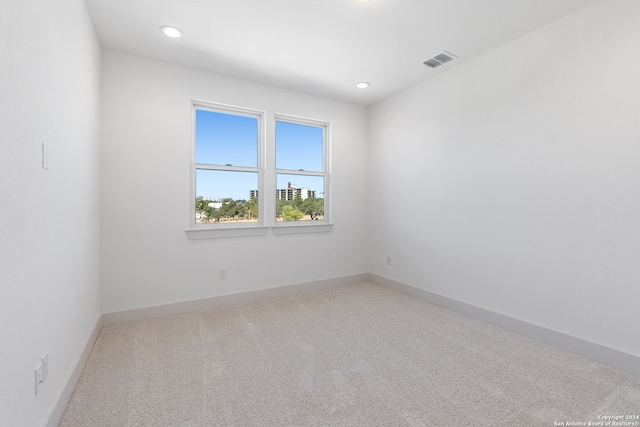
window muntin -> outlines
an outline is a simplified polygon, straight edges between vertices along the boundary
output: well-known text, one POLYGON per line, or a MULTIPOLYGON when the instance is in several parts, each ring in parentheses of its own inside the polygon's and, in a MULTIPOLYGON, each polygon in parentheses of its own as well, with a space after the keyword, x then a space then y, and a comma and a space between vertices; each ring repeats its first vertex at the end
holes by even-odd
POLYGON ((261 157, 263 142, 262 130, 263 120, 263 113, 241 108, 209 103, 194 102, 193 117, 194 123, 193 142, 191 228, 204 228, 232 226, 263 225, 262 205, 259 201, 258 194, 264 180, 261 157))
POLYGON ((276 134, 275 138, 276 152, 276 223, 280 224, 295 221, 317 221, 328 222, 328 137, 328 124, 321 122, 285 116, 276 116, 276 134))

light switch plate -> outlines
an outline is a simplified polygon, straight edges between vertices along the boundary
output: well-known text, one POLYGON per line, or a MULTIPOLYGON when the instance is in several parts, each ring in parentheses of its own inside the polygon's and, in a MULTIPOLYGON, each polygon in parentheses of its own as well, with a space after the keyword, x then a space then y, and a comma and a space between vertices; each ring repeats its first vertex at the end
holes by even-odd
POLYGON ((48 169, 49 167, 49 155, 48 148, 47 144, 43 142, 42 145, 42 168, 44 169, 48 169))

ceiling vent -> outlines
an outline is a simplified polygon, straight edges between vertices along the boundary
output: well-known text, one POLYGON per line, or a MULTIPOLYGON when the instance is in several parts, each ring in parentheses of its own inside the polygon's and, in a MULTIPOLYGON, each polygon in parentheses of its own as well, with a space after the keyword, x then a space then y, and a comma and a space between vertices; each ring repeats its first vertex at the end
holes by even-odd
POLYGON ((436 68, 452 60, 457 57, 449 52, 445 51, 444 52, 424 62, 423 64, 431 68, 436 68))

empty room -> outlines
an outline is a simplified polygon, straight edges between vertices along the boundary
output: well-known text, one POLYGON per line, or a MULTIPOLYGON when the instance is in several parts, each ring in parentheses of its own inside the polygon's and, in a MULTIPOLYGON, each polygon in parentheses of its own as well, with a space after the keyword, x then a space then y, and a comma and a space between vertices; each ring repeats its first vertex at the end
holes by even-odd
POLYGON ((1 427, 175 426, 640 426, 640 2, 636 0, 135 0, 0 0, 0 411, 1 427))

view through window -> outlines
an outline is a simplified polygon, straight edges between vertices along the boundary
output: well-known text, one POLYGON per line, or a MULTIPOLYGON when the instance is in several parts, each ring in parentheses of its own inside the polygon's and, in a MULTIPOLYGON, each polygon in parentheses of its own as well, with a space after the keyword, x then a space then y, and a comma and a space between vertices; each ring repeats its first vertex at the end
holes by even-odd
POLYGON ((263 113, 251 110, 214 104, 194 102, 194 147, 192 169, 192 227, 215 227, 227 224, 239 225, 264 224, 264 200, 260 191, 266 178, 270 182, 267 195, 269 208, 268 216, 277 224, 295 221, 327 221, 328 155, 327 137, 329 124, 312 120, 279 115, 275 116, 275 139, 270 140, 275 153, 275 167, 265 172, 261 158, 269 143, 260 132, 263 127, 263 113))
POLYGON ((326 168, 325 164, 326 134, 326 125, 302 123, 288 118, 278 118, 276 122, 276 221, 325 221, 325 190, 326 168))
POLYGON ((260 128, 261 116, 244 110, 218 110, 196 105, 195 114, 195 163, 194 167, 195 195, 195 224, 254 223, 259 221, 260 209, 257 191, 260 184, 260 128))

